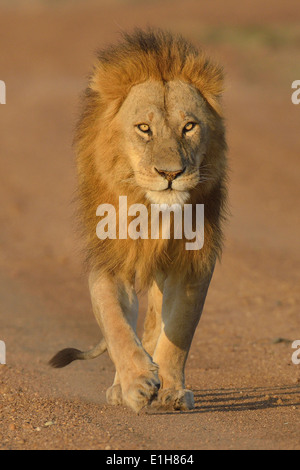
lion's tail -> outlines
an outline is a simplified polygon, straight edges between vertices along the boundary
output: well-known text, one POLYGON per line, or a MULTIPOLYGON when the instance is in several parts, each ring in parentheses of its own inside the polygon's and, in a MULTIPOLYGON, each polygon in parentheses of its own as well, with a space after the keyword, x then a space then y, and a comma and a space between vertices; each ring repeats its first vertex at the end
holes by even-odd
POLYGON ((86 360, 93 359, 99 356, 105 352, 107 348, 106 340, 103 338, 94 348, 90 350, 85 352, 72 348, 67 348, 60 351, 49 361, 49 365, 55 368, 63 368, 71 363, 76 360, 86 360))

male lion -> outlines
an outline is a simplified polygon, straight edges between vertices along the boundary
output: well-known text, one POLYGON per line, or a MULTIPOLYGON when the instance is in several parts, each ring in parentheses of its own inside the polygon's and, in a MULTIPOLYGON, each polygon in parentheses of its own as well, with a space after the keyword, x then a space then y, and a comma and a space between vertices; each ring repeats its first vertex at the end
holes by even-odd
POLYGON ((136 31, 132 34, 125 34, 121 43, 100 52, 84 98, 84 105, 75 140, 78 159, 79 191, 80 208, 87 245, 87 258, 90 269, 89 285, 94 313, 105 338, 93 350, 86 352, 70 349, 63 350, 51 360, 53 367, 62 367, 77 359, 89 359, 97 356, 107 349, 116 369, 115 381, 106 393, 109 404, 126 404, 137 412, 150 403, 179 410, 185 410, 194 408, 193 392, 185 389, 184 368, 195 330, 200 318, 216 260, 222 251, 222 222, 224 218, 226 202, 226 150, 225 133, 220 101, 223 85, 222 69, 214 64, 186 40, 160 30, 136 31), (112 204, 118 212, 118 203, 120 195, 127 196, 129 204, 140 203, 150 209, 151 204, 190 204, 195 208, 197 204, 205 204, 204 246, 201 250, 187 251, 184 239, 111 239, 99 240, 96 234, 97 219, 96 214, 97 207, 104 203, 112 204), (148 307, 142 341, 138 339, 136 332, 138 305, 135 287, 136 277, 142 288, 148 288, 148 307))

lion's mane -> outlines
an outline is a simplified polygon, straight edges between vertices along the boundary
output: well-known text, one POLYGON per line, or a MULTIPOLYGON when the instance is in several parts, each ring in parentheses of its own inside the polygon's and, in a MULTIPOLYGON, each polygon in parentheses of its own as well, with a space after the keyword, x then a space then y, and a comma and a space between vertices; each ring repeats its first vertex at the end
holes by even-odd
POLYGON ((135 31, 131 34, 124 34, 120 43, 99 52, 89 84, 84 94, 82 112, 77 128, 75 140, 78 169, 78 182, 79 214, 86 245, 86 258, 90 268, 97 269, 126 278, 133 278, 137 274, 143 287, 150 285, 157 270, 168 271, 171 267, 177 270, 182 277, 195 273, 201 275, 209 272, 222 250, 222 223, 226 214, 226 148, 225 133, 220 100, 223 89, 223 76, 222 69, 210 61, 207 56, 181 37, 158 30, 135 31), (201 251, 185 251, 185 240, 130 240, 98 240, 96 233, 97 220, 96 211, 99 204, 108 203, 118 208, 119 195, 127 196, 129 205, 136 203, 144 203, 148 209, 150 204, 141 188, 134 181, 132 168, 122 152, 122 137, 114 122, 114 118, 132 87, 149 79, 157 80, 163 82, 178 79, 191 84, 197 88, 208 104, 209 110, 210 141, 203 164, 209 164, 211 178, 191 192, 191 203, 205 204, 205 243, 201 251))

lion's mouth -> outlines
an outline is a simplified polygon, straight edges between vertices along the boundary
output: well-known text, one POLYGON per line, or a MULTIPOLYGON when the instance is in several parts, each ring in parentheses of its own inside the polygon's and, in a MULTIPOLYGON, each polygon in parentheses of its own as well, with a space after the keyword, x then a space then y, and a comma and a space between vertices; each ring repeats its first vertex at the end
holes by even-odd
POLYGON ((190 192, 191 188, 188 186, 183 186, 183 185, 179 188, 174 186, 172 182, 170 182, 167 187, 163 188, 148 188, 148 191, 151 191, 161 193, 183 193, 190 192))
POLYGON ((177 190, 171 187, 172 188, 166 188, 162 190, 149 190, 145 193, 148 199, 152 204, 166 204, 170 205, 174 204, 178 204, 182 206, 189 201, 190 197, 189 191, 177 190))

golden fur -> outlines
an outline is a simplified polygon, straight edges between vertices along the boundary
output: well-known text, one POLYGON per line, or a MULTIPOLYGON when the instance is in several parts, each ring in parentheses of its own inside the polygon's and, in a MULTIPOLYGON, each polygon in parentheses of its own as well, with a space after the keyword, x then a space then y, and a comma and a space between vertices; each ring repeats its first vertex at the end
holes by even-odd
POLYGON ((85 237, 87 241, 87 258, 91 267, 113 273, 124 273, 124 277, 133 277, 137 271, 142 287, 150 286, 156 270, 167 271, 170 264, 184 274, 209 272, 217 256, 221 255, 222 241, 222 233, 221 226, 224 216, 226 204, 226 146, 220 100, 223 87, 223 76, 221 68, 211 63, 208 58, 183 39, 161 31, 151 31, 147 33, 138 30, 132 35, 125 35, 122 43, 99 53, 90 84, 85 93, 82 116, 79 123, 76 136, 76 144, 78 159, 79 189, 80 210, 85 237), (127 195, 129 205, 136 203, 144 203, 148 208, 150 204, 141 188, 132 183, 133 170, 122 152, 122 138, 114 124, 114 118, 132 87, 149 79, 165 82, 176 79, 180 79, 195 86, 208 103, 211 111, 209 124, 212 136, 203 165, 209 162, 211 179, 205 183, 201 183, 191 194, 192 203, 205 204, 205 244, 201 251, 185 251, 185 240, 173 242, 168 240, 110 240, 100 241, 96 235, 96 209, 100 203, 109 203, 117 207, 119 195, 127 195))
POLYGON ((107 349, 117 369, 113 386, 106 392, 109 404, 126 404, 136 411, 152 403, 175 409, 185 410, 194 408, 193 392, 185 389, 184 369, 196 326, 200 318, 216 260, 222 249, 222 225, 226 209, 226 152, 225 131, 220 102, 223 85, 223 71, 184 39, 161 31, 137 31, 130 35, 125 35, 121 43, 99 53, 84 99, 82 114, 75 139, 78 163, 80 216, 87 247, 87 259, 90 271, 89 283, 93 309, 104 338, 93 350, 86 352, 70 349, 58 353, 50 363, 55 367, 62 367, 77 359, 94 358, 107 349), (195 211, 196 204, 205 204, 204 247, 200 250, 188 251, 185 247, 186 240, 143 239, 99 240, 96 234, 97 223, 96 210, 100 204, 112 204, 117 210, 120 196, 128 196, 128 207, 135 203, 145 204, 150 217, 150 200, 189 202, 195 211), (142 343, 136 335, 138 305, 135 288, 136 275, 143 288, 148 288, 148 307, 142 343), (140 119, 149 119, 152 134, 146 135, 139 131, 140 119), (191 115, 194 121, 192 131, 188 136, 182 132, 191 115), (166 182, 176 172, 176 179, 166 182))

